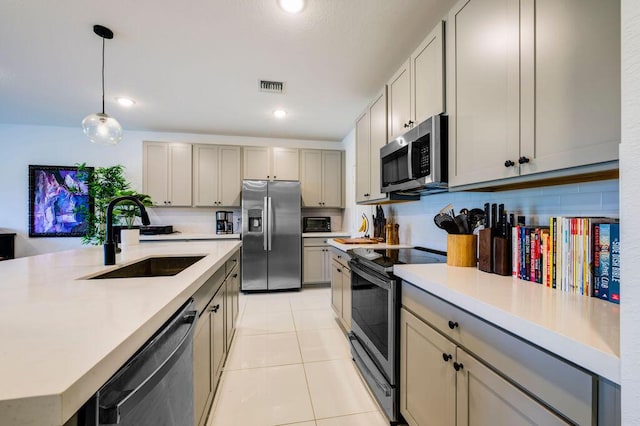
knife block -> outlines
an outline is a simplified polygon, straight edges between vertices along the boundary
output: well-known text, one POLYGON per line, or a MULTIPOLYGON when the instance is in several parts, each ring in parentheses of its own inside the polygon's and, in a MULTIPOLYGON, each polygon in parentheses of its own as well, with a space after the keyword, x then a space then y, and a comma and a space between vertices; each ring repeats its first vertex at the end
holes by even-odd
POLYGON ((476 267, 477 255, 477 239, 476 235, 464 234, 448 234, 447 239, 447 265, 451 266, 472 267, 476 267))
POLYGON ((493 272, 493 234, 491 228, 487 228, 479 231, 478 239, 479 243, 478 246, 478 269, 485 272, 493 272))
POLYGON ((500 275, 507 276, 512 275, 512 262, 511 239, 499 237, 493 237, 493 272, 500 275))

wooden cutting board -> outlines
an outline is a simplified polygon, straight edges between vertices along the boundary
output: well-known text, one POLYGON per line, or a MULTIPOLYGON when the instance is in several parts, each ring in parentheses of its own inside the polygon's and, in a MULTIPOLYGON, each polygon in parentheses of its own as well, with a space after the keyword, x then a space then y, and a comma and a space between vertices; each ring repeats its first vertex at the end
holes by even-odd
POLYGON ((379 241, 367 238, 334 238, 334 242, 335 241, 342 244, 375 244, 379 243, 379 241))

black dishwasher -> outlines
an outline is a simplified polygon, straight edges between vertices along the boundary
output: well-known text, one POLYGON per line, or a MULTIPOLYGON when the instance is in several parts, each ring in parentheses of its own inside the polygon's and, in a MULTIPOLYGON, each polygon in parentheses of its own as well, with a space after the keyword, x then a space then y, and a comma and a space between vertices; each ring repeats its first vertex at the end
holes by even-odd
POLYGON ((139 426, 176 425, 194 425, 193 388, 193 354, 192 341, 197 315, 193 300, 189 300, 129 361, 104 384, 79 413, 78 424, 84 426, 106 425, 139 426))

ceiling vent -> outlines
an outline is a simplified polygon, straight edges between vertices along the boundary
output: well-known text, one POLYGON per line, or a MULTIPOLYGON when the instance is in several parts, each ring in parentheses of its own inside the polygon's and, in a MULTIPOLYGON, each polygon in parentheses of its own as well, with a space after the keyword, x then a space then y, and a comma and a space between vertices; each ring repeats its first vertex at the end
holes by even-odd
POLYGON ((284 91, 284 82, 273 81, 265 80, 260 80, 260 91, 262 92, 273 93, 283 93, 284 91))

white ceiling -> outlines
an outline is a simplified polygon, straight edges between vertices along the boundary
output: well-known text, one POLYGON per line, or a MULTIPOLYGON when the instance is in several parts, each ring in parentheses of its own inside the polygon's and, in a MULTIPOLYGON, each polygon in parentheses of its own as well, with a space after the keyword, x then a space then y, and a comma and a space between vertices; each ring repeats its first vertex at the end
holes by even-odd
POLYGON ((303 139, 340 140, 350 131, 358 114, 452 4, 450 0, 309 0, 302 14, 290 15, 279 9, 275 0, 113 0, 101 2, 94 0, 1 0, 0 5, 0 123, 46 125, 78 126, 87 114, 101 111, 100 90, 101 38, 93 33, 93 24, 105 25, 115 33, 114 39, 106 41, 105 77, 106 112, 119 120, 125 129, 256 136, 303 139), (286 93, 279 95, 258 92, 258 79, 286 81, 286 93), (137 100, 134 107, 125 109, 114 102, 115 96, 126 96, 137 100), (283 108, 290 113, 285 120, 276 120, 271 113, 277 108, 283 108))

